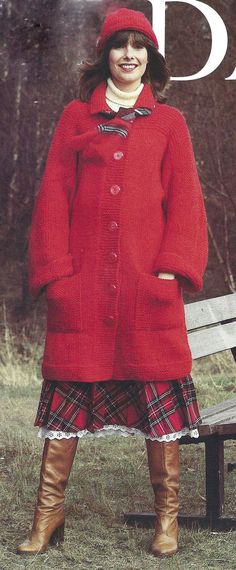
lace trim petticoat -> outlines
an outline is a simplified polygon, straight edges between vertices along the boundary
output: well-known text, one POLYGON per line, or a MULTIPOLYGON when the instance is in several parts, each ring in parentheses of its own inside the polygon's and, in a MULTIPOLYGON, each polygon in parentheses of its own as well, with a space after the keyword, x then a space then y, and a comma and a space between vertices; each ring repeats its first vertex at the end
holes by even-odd
POLYGON ((135 428, 131 428, 124 426, 110 426, 108 425, 92 433, 88 430, 84 429, 74 433, 59 431, 48 430, 48 429, 43 427, 39 428, 38 433, 38 437, 42 438, 57 439, 62 439, 64 438, 69 439, 75 437, 81 438, 85 436, 103 437, 109 435, 121 435, 126 437, 130 435, 142 435, 145 439, 156 440, 161 442, 165 442, 174 441, 182 437, 187 435, 193 438, 198 438, 199 434, 198 429, 189 430, 187 427, 178 432, 167 434, 157 437, 153 437, 146 435, 141 431, 135 428))

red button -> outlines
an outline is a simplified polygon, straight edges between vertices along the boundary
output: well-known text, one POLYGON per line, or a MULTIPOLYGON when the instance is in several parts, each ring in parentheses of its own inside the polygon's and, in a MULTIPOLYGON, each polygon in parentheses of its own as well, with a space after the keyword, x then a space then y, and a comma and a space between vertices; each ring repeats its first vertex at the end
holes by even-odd
POLYGON ((118 258, 118 255, 114 252, 110 252, 108 256, 109 261, 112 262, 116 262, 118 258))
POLYGON ((110 286, 110 290, 112 294, 116 294, 117 290, 117 285, 115 283, 111 283, 110 286))
POLYGON ((115 323, 115 319, 114 315, 108 315, 104 317, 104 322, 109 325, 113 325, 115 323))
POLYGON ((112 195, 116 195, 120 192, 121 188, 117 185, 112 185, 110 189, 110 191, 112 195))
POLYGON ((116 151, 113 156, 114 156, 115 161, 116 160, 120 160, 124 155, 125 154, 121 151, 116 151))
POLYGON ((109 221, 108 228, 110 231, 114 231, 118 229, 118 223, 114 221, 111 221, 110 223, 109 221))

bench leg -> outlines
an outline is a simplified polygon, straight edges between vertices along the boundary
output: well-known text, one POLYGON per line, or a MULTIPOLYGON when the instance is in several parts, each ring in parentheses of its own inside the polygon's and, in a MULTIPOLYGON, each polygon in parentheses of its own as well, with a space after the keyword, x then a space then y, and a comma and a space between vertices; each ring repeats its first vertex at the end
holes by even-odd
POLYGON ((212 436, 205 444, 206 477, 206 516, 213 522, 223 515, 224 507, 224 442, 220 440, 218 436, 212 436))

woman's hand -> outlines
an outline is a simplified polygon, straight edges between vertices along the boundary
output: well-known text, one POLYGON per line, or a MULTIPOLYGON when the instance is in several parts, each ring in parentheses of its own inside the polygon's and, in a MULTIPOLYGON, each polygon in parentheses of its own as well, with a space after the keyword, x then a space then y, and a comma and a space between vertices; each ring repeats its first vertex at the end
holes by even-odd
POLYGON ((172 280, 170 279, 175 279, 175 275, 171 273, 165 273, 162 272, 158 273, 157 277, 163 279, 172 280))

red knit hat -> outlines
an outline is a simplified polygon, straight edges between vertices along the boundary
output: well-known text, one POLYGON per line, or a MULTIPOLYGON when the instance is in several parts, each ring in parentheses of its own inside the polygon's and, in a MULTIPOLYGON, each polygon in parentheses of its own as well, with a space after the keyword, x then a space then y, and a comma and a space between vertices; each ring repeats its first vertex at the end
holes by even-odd
POLYGON ((125 8, 120 9, 108 14, 105 19, 102 26, 100 35, 98 38, 96 46, 97 54, 99 54, 108 38, 118 31, 126 29, 130 29, 139 31, 151 39, 158 49, 159 45, 155 34, 149 21, 142 12, 125 8))

